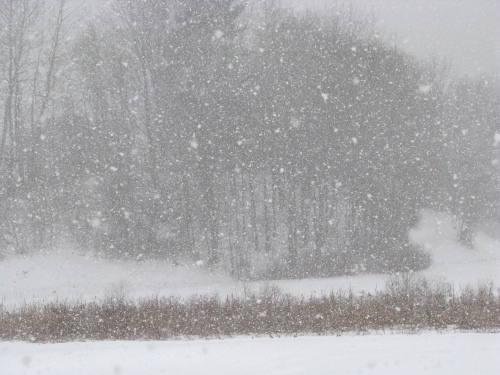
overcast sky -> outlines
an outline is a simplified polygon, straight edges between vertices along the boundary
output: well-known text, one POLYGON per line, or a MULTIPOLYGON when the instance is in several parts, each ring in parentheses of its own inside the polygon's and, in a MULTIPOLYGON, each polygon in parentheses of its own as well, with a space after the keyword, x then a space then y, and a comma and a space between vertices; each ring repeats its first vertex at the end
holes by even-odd
MULTIPOLYGON (((428 58, 435 57, 442 58, 446 57, 452 61, 454 74, 476 76, 481 73, 494 74, 500 77, 500 0, 281 0, 285 4, 289 4, 299 7, 307 7, 320 10, 337 2, 353 4, 360 8, 373 13, 377 16, 379 27, 386 37, 389 37, 406 51, 422 58, 428 58)), ((104 4, 105 0, 86 0, 87 4, 92 8, 98 8, 104 4)))
MULTIPOLYGON (((344 3, 351 3, 376 14, 379 21, 379 25, 385 33, 393 36, 395 42, 405 50, 420 57, 427 58, 435 56, 440 58, 446 56, 452 60, 454 72, 461 75, 467 74, 473 76, 483 73, 500 75, 500 0, 343 0, 344 3)), ((291 3, 300 7, 304 6, 321 9, 336 2, 335 0, 282 0, 286 3, 291 3)))

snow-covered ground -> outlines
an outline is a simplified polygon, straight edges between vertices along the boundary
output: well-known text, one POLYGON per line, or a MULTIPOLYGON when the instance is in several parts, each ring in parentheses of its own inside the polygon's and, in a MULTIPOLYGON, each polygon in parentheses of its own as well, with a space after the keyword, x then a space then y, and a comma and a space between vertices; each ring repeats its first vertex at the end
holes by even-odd
POLYGON ((154 342, 92 342, 57 344, 0 343, 0 370, 2 374, 17 375, 25 374, 56 375, 145 374, 216 374, 220 375, 247 374, 385 374, 410 374, 443 375, 478 374, 487 375, 500 374, 500 334, 474 333, 427 333, 416 335, 392 334, 360 336, 317 336, 273 338, 237 338, 222 340, 209 340, 154 342))
MULTIPOLYGON (((399 334, 373 334, 366 336, 347 335, 340 337, 326 336, 238 338, 219 340, 195 340, 160 342, 88 342, 57 344, 41 344, 0 342, 0 374, 76 374, 315 374, 500 374, 500 333, 464 333, 448 332, 443 333, 399 334)), ((124 293, 132 298, 155 295, 177 295, 185 297, 195 294, 216 293, 240 293, 244 288, 259 289, 265 283, 257 282, 243 284, 221 275, 212 274, 195 265, 174 266, 156 262, 110 261, 87 255, 81 255, 67 247, 59 251, 19 257, 9 257, 0 263, 0 301, 7 309, 23 302, 82 299, 90 300, 114 293, 124 293)), ((422 275, 435 279, 444 279, 454 283, 455 287, 488 279, 500 286, 500 242, 481 232, 476 236, 474 249, 466 249, 455 242, 450 217, 428 211, 422 213, 420 224, 410 234, 411 241, 424 245, 431 253, 434 265, 422 275)), ((355 291, 372 291, 383 288, 388 275, 359 275, 326 279, 284 280, 272 282, 286 291, 297 294, 320 293, 349 288, 355 291)))
MULTIPOLYGON (((225 276, 210 273, 194 264, 175 267, 170 264, 150 261, 142 262, 107 260, 88 255, 82 255, 65 247, 58 251, 46 253, 36 253, 25 256, 9 257, 0 263, 0 303, 8 308, 24 302, 80 299, 91 300, 115 293, 123 293, 132 298, 156 295, 175 295, 186 297, 195 294, 209 294, 217 292, 222 295, 230 293, 240 293, 244 289, 257 290, 263 286, 263 282, 242 283, 225 276)), ((426 277, 453 282, 458 291, 461 286, 470 283, 475 284, 480 280, 492 280, 496 285, 500 285, 500 242, 480 231, 476 237, 474 249, 466 249, 454 240, 453 227, 450 218, 445 215, 428 211, 423 213, 419 226, 409 233, 411 240, 424 245, 432 253, 433 265, 422 273, 426 277)), ((368 292, 383 289, 388 275, 362 275, 324 279, 284 280, 272 281, 287 292, 297 294, 326 293, 334 290, 351 288, 355 292, 364 291, 368 292)))

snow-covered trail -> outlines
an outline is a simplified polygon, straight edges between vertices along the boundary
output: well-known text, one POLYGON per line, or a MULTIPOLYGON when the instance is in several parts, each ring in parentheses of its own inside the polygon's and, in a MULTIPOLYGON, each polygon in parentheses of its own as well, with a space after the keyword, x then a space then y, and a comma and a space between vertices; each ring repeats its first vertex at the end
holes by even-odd
POLYGON ((359 336, 316 336, 273 338, 238 338, 219 340, 173 341, 165 342, 88 342, 58 344, 0 343, 0 373, 8 375, 56 375, 119 374, 123 375, 190 374, 274 374, 385 374, 410 374, 443 375, 478 374, 487 375, 500 374, 500 334, 474 333, 425 333, 416 335, 390 334, 359 336))

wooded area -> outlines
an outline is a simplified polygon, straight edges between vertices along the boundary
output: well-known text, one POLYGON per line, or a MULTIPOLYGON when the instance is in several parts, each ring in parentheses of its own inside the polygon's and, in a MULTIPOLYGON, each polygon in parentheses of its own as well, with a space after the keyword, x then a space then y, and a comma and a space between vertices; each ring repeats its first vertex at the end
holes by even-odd
POLYGON ((426 208, 453 213, 461 242, 471 247, 475 230, 482 221, 499 219, 499 161, 500 85, 494 77, 454 78, 445 62, 422 62, 383 41, 370 17, 348 7, 338 5, 322 15, 289 10, 270 0, 243 2, 235 0, 113 0, 112 6, 77 30, 77 5, 67 0, 46 3, 40 0, 0 0, 0 110, 0 251, 24 253, 53 245, 63 237, 107 257, 158 258, 180 262, 191 261, 226 270, 229 275, 244 279, 322 276, 425 268, 429 263, 428 255, 408 242, 408 230, 416 224, 420 210, 426 208))

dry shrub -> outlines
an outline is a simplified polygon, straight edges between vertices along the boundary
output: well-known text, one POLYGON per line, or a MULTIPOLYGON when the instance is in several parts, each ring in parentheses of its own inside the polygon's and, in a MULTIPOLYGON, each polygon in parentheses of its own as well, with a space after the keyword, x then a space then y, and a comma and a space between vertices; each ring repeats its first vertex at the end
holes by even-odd
POLYGON ((302 279, 309 278, 325 278, 363 273, 380 273, 411 272, 420 271, 428 268, 432 262, 430 253, 420 246, 396 241, 392 244, 386 244, 384 248, 380 249, 375 257, 370 256, 362 257, 351 252, 341 252, 337 251, 315 254, 299 253, 296 260, 292 262, 285 256, 276 257, 264 270, 254 272, 251 276, 252 280, 302 279))
POLYGON ((500 300, 494 293, 492 283, 482 283, 475 287, 465 287, 459 295, 455 295, 450 284, 442 282, 431 282, 415 273, 395 275, 388 280, 386 290, 373 294, 345 292, 341 291, 320 296, 296 296, 285 293, 275 286, 268 285, 257 293, 246 292, 242 295, 233 295, 222 298, 216 294, 195 296, 185 301, 177 297, 160 298, 156 297, 132 301, 123 296, 92 302, 58 302, 26 305, 13 311, 0 308, 0 339, 45 342, 55 342, 85 340, 161 340, 184 337, 215 337, 239 335, 295 335, 301 333, 329 334, 350 331, 360 332, 369 330, 402 329, 412 330, 448 328, 493 330, 500 328, 500 300))
POLYGON ((271 280, 321 278, 326 278, 340 276, 348 274, 351 267, 345 267, 343 262, 339 261, 335 255, 325 254, 318 255, 300 254, 295 262, 291 262, 285 257, 278 257, 263 270, 252 275, 252 280, 271 280))

